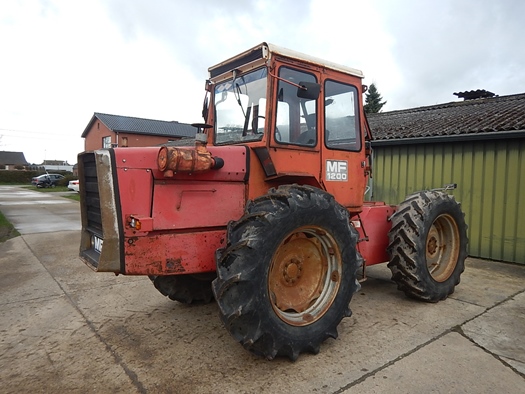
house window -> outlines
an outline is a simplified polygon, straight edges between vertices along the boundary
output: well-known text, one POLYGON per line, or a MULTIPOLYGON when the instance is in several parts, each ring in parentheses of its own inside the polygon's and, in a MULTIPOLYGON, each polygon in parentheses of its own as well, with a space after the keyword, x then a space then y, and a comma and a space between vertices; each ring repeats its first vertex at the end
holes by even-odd
POLYGON ((128 147, 128 137, 122 137, 122 141, 121 146, 124 147, 128 147))
POLYGON ((111 136, 107 136, 102 138, 102 148, 111 148, 111 136))

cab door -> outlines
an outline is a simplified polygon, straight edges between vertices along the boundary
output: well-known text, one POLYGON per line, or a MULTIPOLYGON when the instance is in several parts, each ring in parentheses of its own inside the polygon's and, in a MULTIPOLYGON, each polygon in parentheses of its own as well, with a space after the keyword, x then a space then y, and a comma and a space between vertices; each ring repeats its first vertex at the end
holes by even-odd
POLYGON ((321 125, 323 132, 321 148, 321 179, 327 191, 334 195, 338 202, 352 211, 360 211, 363 203, 368 174, 363 139, 361 104, 361 82, 360 78, 334 73, 324 78, 322 88, 324 103, 322 110, 321 125))
POLYGON ((319 117, 318 112, 320 97, 310 98, 299 97, 299 84, 304 83, 316 85, 320 83, 320 74, 317 68, 298 67, 293 64, 284 63, 277 63, 277 76, 274 88, 275 105, 273 110, 274 126, 270 143, 270 155, 278 175, 282 177, 284 183, 306 183, 318 186, 318 182, 321 170, 320 164, 320 149, 319 117))

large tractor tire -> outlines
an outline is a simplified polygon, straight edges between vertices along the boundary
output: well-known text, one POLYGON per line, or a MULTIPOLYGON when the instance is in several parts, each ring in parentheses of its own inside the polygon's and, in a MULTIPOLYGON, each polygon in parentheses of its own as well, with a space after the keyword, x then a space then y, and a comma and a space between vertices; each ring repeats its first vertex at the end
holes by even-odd
POLYGON ((407 296, 429 302, 436 302, 445 299, 454 292, 455 286, 460 283, 460 276, 464 269, 464 262, 467 256, 467 227, 460 204, 452 196, 440 191, 422 191, 409 196, 400 206, 391 218, 392 227, 389 233, 389 242, 388 251, 390 255, 390 261, 388 265, 392 273, 392 280, 396 282, 399 290, 403 291, 407 296))
POLYGON ((352 296, 360 287, 357 279, 357 270, 363 262, 356 249, 357 232, 350 224, 347 210, 336 202, 330 194, 313 187, 293 185, 270 190, 268 194, 248 203, 243 217, 238 221, 229 223, 227 247, 217 253, 217 278, 213 283, 213 289, 220 311, 220 317, 230 334, 248 350, 257 355, 271 360, 277 356, 286 356, 295 361, 301 352, 318 353, 322 342, 329 337, 336 338, 338 325, 343 318, 352 315, 348 305, 352 296))
POLYGON ((182 303, 189 304, 195 303, 197 304, 210 303, 213 299, 213 295, 211 287, 211 283, 216 276, 213 274, 200 274, 198 275, 181 275, 159 276, 151 276, 149 277, 158 291, 172 300, 178 301, 182 303))

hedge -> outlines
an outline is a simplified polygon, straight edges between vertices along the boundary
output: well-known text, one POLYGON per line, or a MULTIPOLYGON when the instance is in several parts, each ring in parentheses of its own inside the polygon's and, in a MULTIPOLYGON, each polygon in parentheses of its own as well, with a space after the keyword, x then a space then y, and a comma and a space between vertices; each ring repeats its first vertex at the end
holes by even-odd
POLYGON ((67 186, 70 180, 78 180, 78 176, 75 176, 70 173, 66 173, 58 172, 56 173, 62 173, 65 177, 59 181, 57 183, 58 186, 67 186))

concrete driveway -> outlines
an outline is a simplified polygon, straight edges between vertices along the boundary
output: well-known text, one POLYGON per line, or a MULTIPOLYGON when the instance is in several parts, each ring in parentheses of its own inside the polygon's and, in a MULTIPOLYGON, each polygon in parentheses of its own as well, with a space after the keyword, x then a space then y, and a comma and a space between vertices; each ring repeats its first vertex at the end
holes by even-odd
MULTIPOLYGON (((79 217, 79 204, 73 200, 62 198, 58 198, 60 194, 65 194, 67 193, 37 192, 26 188, 9 186, 0 186, 0 210, 10 221, 21 234, 30 234, 48 232, 72 230, 80 230, 81 227, 79 217)), ((67 192, 73 194, 76 192, 67 192)))
POLYGON ((53 195, 0 186, 0 210, 22 231, 22 236, 0 244, 0 393, 64 392, 137 393, 519 393, 525 393, 525 267, 469 258, 461 283, 452 297, 438 304, 427 304, 407 299, 389 279, 389 272, 385 265, 370 268, 368 280, 350 302, 354 315, 340 323, 338 339, 325 341, 318 355, 301 355, 295 364, 283 358, 269 362, 251 355, 232 339, 219 322, 217 305, 189 306, 168 300, 158 293, 147 278, 94 273, 78 259, 79 231, 79 203, 53 195), (54 214, 42 223, 43 211, 54 214), (24 218, 27 212, 35 212, 31 219, 24 218), (54 227, 61 222, 65 228, 54 227))

